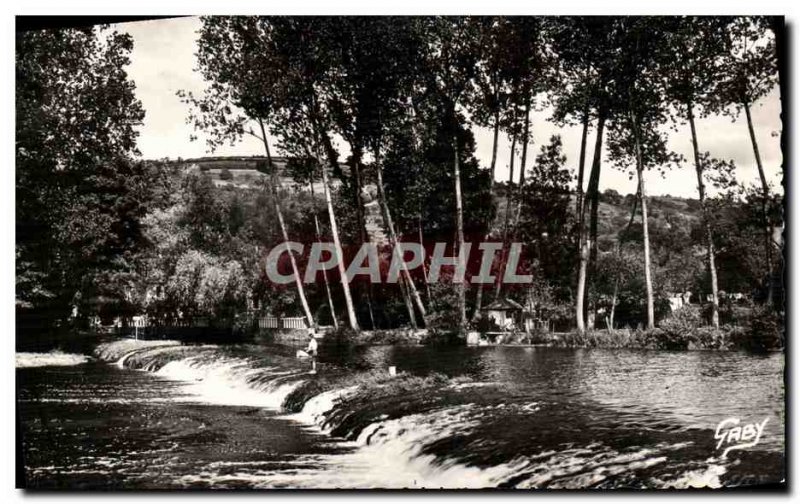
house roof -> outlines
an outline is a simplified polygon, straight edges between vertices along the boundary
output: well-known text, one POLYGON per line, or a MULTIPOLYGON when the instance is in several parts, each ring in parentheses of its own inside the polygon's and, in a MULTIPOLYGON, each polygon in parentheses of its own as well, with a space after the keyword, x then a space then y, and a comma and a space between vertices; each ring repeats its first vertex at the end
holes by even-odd
POLYGON ((513 300, 505 298, 500 300, 495 301, 488 305, 483 307, 482 311, 486 310, 503 311, 519 311, 524 310, 523 306, 513 300))

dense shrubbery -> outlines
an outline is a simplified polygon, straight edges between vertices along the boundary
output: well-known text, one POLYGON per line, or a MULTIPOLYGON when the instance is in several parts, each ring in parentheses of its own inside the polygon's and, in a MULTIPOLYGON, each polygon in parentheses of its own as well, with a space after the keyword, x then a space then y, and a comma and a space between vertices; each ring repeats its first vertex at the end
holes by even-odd
MULTIPOLYGON (((745 350, 759 352, 780 349, 784 346, 783 328, 780 315, 770 310, 758 309, 751 310, 743 325, 722 324, 718 329, 703 324, 702 308, 692 305, 687 305, 676 311, 662 321, 659 327, 650 330, 639 328, 634 329, 598 330, 583 332, 574 331, 563 334, 555 334, 538 328, 530 332, 506 333, 493 343, 517 345, 542 344, 571 348, 627 348, 669 350, 745 350)), ((359 345, 400 344, 421 344, 435 346, 458 346, 467 343, 455 329, 437 328, 415 333, 408 330, 382 330, 357 332, 343 326, 330 332, 322 342, 327 351, 335 353, 347 352, 359 345)), ((497 330, 496 325, 489 319, 479 319, 475 327, 481 332, 492 332, 497 330)))
POLYGON ((659 327, 660 331, 651 331, 653 337, 658 348, 673 350, 680 349, 687 349, 697 330, 702 324, 702 316, 699 307, 692 305, 686 305, 674 311, 660 323, 659 327))
POLYGON ((757 308, 751 312, 744 330, 739 333, 736 340, 737 347, 757 352, 761 352, 774 349, 783 348, 785 343, 783 319, 779 314, 767 308, 757 308))
POLYGON ((339 328, 327 333, 323 341, 324 346, 370 345, 403 344, 413 344, 419 342, 420 337, 409 329, 393 329, 366 331, 357 332, 345 326, 340 326, 339 328))
POLYGON ((466 344, 465 340, 456 330, 436 329, 430 329, 420 342, 425 345, 434 346, 457 346, 466 344))
POLYGON ((360 333, 356 341, 358 344, 375 345, 395 345, 414 344, 420 342, 420 337, 413 332, 407 329, 391 329, 385 330, 364 331, 360 333))
POLYGON ((566 347, 636 348, 641 349, 676 350, 745 350, 757 352, 781 349, 784 344, 783 331, 780 316, 768 310, 760 310, 753 312, 745 326, 722 325, 719 329, 708 326, 692 325, 702 318, 697 310, 677 310, 674 317, 668 318, 657 328, 651 330, 641 329, 622 329, 610 331, 587 331, 583 333, 573 331, 559 338, 552 339, 551 343, 557 346, 566 347))

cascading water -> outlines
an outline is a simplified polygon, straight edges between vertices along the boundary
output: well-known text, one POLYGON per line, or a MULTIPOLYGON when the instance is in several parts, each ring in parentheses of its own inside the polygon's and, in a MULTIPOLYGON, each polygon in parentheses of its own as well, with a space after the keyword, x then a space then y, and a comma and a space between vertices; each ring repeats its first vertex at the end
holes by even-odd
MULTIPOLYGON (((323 362, 319 375, 310 375, 307 364, 259 347, 185 346, 175 342, 136 342, 128 340, 100 345, 94 355, 127 373, 139 371, 143 381, 154 380, 167 390, 144 397, 145 401, 171 402, 179 410, 178 419, 158 420, 152 426, 169 429, 165 444, 176 448, 162 452, 162 442, 151 448, 163 475, 155 487, 274 488, 480 488, 489 487, 542 488, 719 486, 739 482, 747 470, 754 470, 744 453, 756 460, 755 465, 783 468, 778 449, 743 453, 725 461, 714 450, 713 432, 681 421, 685 411, 665 412, 663 399, 637 394, 638 404, 620 404, 615 389, 623 375, 611 380, 581 376, 581 382, 594 388, 577 392, 562 369, 572 361, 546 370, 549 360, 538 363, 530 352, 479 354, 487 369, 472 364, 470 377, 455 376, 464 355, 457 353, 452 369, 442 364, 442 355, 412 354, 426 350, 404 350, 367 358, 379 364, 376 370, 358 372, 323 362), (398 361, 413 371, 390 378, 383 365, 398 361), (420 362, 448 370, 449 377, 424 367, 412 368, 420 362), (174 439, 191 440, 192 454, 181 453, 186 441, 172 444, 174 439), (216 455, 207 454, 209 444, 222 446, 216 455), (226 408, 238 415, 228 418, 226 408)), ((570 373, 597 373, 580 358, 581 368, 572 367, 570 373)), ((551 354, 548 359, 563 358, 569 354, 551 354)))

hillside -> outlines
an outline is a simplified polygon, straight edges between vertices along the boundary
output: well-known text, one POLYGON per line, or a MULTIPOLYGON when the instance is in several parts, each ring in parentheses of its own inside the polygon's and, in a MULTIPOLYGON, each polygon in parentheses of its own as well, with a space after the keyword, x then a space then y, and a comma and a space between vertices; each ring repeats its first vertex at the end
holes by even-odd
MULTIPOLYGON (((167 165, 180 167, 183 174, 202 173, 209 175, 216 186, 229 186, 245 189, 259 188, 266 174, 258 170, 259 163, 265 163, 267 158, 258 156, 246 157, 229 156, 231 157, 207 157, 166 161, 167 165)), ((694 223, 701 218, 699 200, 668 196, 648 196, 649 223, 654 230, 671 228, 675 226, 689 230, 694 223)), ((606 190, 600 196, 600 203, 598 209, 598 239, 601 244, 615 241, 618 233, 626 227, 630 218, 630 213, 634 195, 622 195, 614 190, 606 190)), ((365 215, 367 219, 367 229, 372 241, 384 244, 387 240, 383 227, 383 221, 380 210, 374 198, 375 191, 372 184, 366 184, 365 191, 374 197, 365 198, 365 215)), ((279 169, 281 185, 286 189, 308 191, 307 185, 300 187, 286 172, 287 158, 277 156, 272 158, 274 165, 279 169)), ((502 228, 507 202, 505 184, 501 183, 495 185, 494 191, 497 202, 497 214, 494 226, 496 230, 502 228)), ((321 197, 323 189, 320 182, 315 182, 314 192, 321 197)), ((640 221, 640 209, 638 208, 635 223, 640 221)), ((569 208, 575 208, 575 195, 569 208)), ((332 184, 338 184, 338 180, 332 178, 332 184)), ((347 166, 342 166, 343 170, 347 172, 347 166)))
MULTIPOLYGON (((653 196, 647 198, 648 206, 648 221, 652 230, 665 229, 670 229, 677 226, 688 231, 701 217, 700 205, 698 200, 670 196, 653 196)), ((598 240, 603 248, 602 244, 615 241, 620 231, 626 228, 628 224, 635 195, 631 194, 623 196, 612 189, 601 193, 598 209, 598 240)), ((507 203, 507 198, 504 188, 496 186, 494 193, 497 201, 497 215, 493 225, 494 229, 502 229, 507 203)), ((641 222, 641 208, 637 205, 637 212, 634 225, 641 222)), ((574 215, 576 204, 576 196, 572 195, 570 206, 574 215)))

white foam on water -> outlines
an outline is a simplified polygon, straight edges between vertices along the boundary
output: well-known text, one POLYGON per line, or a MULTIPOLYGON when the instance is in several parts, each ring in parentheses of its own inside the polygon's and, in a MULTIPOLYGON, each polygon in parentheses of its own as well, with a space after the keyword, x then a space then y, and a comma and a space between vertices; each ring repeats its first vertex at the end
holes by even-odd
MULTIPOLYGON (((479 423, 475 415, 478 408, 471 404, 439 410, 431 413, 409 415, 395 419, 378 421, 365 428, 354 442, 342 444, 355 449, 349 452, 331 455, 300 456, 274 470, 259 470, 252 472, 218 472, 216 467, 208 466, 206 471, 182 481, 187 484, 201 482, 211 485, 224 485, 243 482, 262 488, 483 488, 494 487, 515 474, 527 464, 521 459, 490 467, 467 466, 451 459, 439 459, 435 455, 423 453, 423 448, 433 442, 467 432, 479 423)), ((302 414, 288 416, 298 421, 313 421, 318 426, 324 421, 325 413, 331 410, 337 399, 352 392, 352 388, 323 393, 310 400, 302 414)), ((279 464, 267 461, 266 466, 279 464)))
POLYGON ((122 339, 109 342, 101 343, 94 349, 94 354, 101 359, 107 361, 116 361, 128 354, 131 354, 141 350, 152 348, 170 346, 181 346, 180 341, 172 340, 147 340, 122 339))
MULTIPOLYGON (((284 400, 293 390, 302 384, 304 380, 257 383, 253 379, 269 371, 269 368, 253 369, 244 359, 220 358, 212 362, 201 362, 195 356, 165 363, 154 375, 184 383, 179 389, 183 395, 177 400, 199 402, 204 404, 259 407, 280 410, 284 400)), ((288 373, 275 370, 274 379, 285 378, 288 373)))
POLYGON ((124 364, 127 358, 139 352, 139 350, 134 350, 125 354, 121 357, 119 359, 116 363, 116 366, 120 369, 124 369, 124 364))
POLYGON ((710 459, 706 461, 708 464, 705 468, 687 471, 682 474, 675 480, 667 483, 667 488, 687 489, 688 488, 720 488, 724 485, 720 479, 727 471, 726 467, 720 464, 715 463, 715 459, 710 459))
MULTIPOLYGON (((686 443, 635 448, 621 452, 599 443, 514 457, 504 463, 481 467, 425 452, 425 448, 439 441, 470 434, 486 411, 512 409, 532 415, 540 414, 541 405, 535 402, 482 406, 467 404, 392 419, 382 414, 352 441, 332 440, 345 451, 340 453, 292 456, 288 459, 223 463, 211 462, 195 474, 181 477, 177 483, 188 485, 202 484, 219 487, 244 485, 259 488, 479 488, 495 487, 509 481, 522 488, 587 488, 615 476, 668 462, 668 452, 682 448, 686 443)), ((278 411, 289 394, 306 381, 306 373, 299 370, 257 367, 258 363, 248 359, 228 357, 207 352, 189 357, 176 356, 156 371, 162 353, 173 351, 168 348, 148 349, 143 368, 163 378, 180 382, 179 390, 183 395, 175 400, 220 405, 261 407, 278 411)), ((330 435, 333 428, 327 421, 339 402, 355 394, 359 387, 353 386, 322 393, 308 400, 299 413, 281 416, 317 433, 330 435)), ((676 481, 658 482, 658 486, 690 487, 695 486, 721 486, 719 476, 725 472, 724 467, 710 464, 708 468, 679 475, 676 481)), ((121 367, 129 356, 141 350, 127 346, 117 362, 121 367)), ((473 383, 460 383, 450 387, 458 390, 485 385, 473 383)))
POLYGON ((304 405, 302 410, 298 413, 281 416, 301 424, 308 429, 324 434, 329 434, 331 429, 325 425, 326 415, 331 412, 337 403, 357 391, 358 386, 353 386, 345 388, 327 391, 311 398, 304 405))
POLYGON ((51 366, 70 366, 79 365, 89 361, 90 358, 86 355, 65 353, 59 350, 54 350, 46 353, 20 352, 16 353, 15 368, 25 368, 51 366))
MULTIPOLYGON (((425 448, 435 442, 461 435, 467 435, 480 424, 485 408, 471 403, 429 412, 390 419, 385 415, 362 430, 354 441, 336 443, 349 451, 330 455, 301 455, 288 460, 222 464, 210 464, 197 474, 183 477, 179 482, 188 485, 201 484, 220 487, 242 485, 258 488, 313 488, 322 489, 345 488, 422 488, 435 489, 492 488, 515 478, 517 487, 583 488, 598 484, 610 477, 665 463, 668 459, 666 452, 684 447, 685 443, 641 449, 621 453, 597 443, 580 448, 547 452, 527 457, 516 457, 506 462, 487 467, 471 465, 425 452, 425 448)), ((330 434, 332 427, 326 422, 337 403, 355 393, 358 386, 321 393, 307 401, 300 413, 283 416, 321 434, 330 434)), ((514 406, 531 414, 539 412, 539 403, 531 403, 514 406)), ((512 405, 498 405, 497 410, 512 405)))

